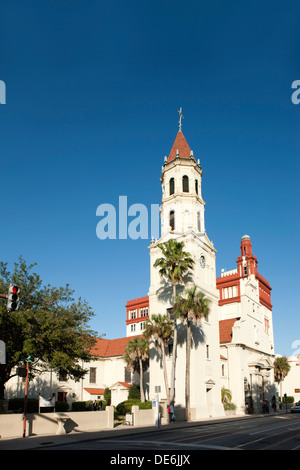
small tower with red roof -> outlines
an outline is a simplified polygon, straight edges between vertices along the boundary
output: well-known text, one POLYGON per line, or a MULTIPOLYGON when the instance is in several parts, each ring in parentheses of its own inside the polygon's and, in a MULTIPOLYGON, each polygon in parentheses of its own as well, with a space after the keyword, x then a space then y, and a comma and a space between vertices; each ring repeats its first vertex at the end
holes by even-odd
POLYGON ((201 192, 202 172, 199 159, 197 162, 185 138, 181 129, 181 121, 180 126, 168 158, 166 156, 162 171, 161 179, 162 189, 161 230, 162 237, 170 233, 173 235, 182 235, 192 230, 198 233, 205 233, 204 216, 204 209, 205 203, 202 198, 201 192))

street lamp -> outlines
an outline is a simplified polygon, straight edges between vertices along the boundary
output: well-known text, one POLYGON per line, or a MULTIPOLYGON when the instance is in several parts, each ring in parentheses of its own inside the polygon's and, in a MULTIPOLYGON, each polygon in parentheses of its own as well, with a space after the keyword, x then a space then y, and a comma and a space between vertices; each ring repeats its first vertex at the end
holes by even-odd
POLYGON ((155 404, 156 408, 155 413, 155 423, 156 427, 160 428, 160 422, 159 407, 160 395, 161 391, 161 387, 159 386, 155 386, 155 395, 156 393, 155 400, 155 404))
POLYGON ((23 426, 23 439, 26 435, 26 424, 27 406, 27 400, 28 388, 29 368, 29 363, 32 363, 33 361, 33 357, 34 356, 30 355, 24 360, 26 363, 26 373, 25 386, 24 403, 24 407, 23 426))

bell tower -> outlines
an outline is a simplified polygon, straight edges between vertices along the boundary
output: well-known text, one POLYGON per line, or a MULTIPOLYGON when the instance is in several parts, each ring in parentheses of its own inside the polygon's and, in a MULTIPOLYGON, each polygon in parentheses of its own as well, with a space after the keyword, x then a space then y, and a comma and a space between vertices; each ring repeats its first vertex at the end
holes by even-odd
POLYGON ((181 119, 182 115, 180 110, 179 130, 172 147, 169 156, 165 158, 161 176, 162 192, 161 219, 161 234, 163 238, 169 234, 178 236, 183 235, 190 231, 201 233, 205 233, 204 212, 205 203, 202 198, 201 190, 202 180, 202 172, 199 159, 197 163, 195 157, 186 140, 181 129, 181 119))
MULTIPOLYGON (((150 271, 149 304, 149 315, 168 315, 172 312, 173 300, 173 291, 171 283, 160 277, 158 268, 154 266, 155 261, 162 255, 159 245, 171 239, 184 243, 184 251, 188 252, 194 261, 194 268, 185 279, 184 283, 176 285, 176 295, 186 295, 185 290, 194 286, 210 300, 210 312, 207 318, 201 319, 201 327, 195 328, 191 353, 191 406, 194 419, 209 416, 221 416, 224 411, 220 399, 221 394, 218 317, 218 291, 216 287, 216 251, 212 242, 206 234, 204 215, 205 203, 202 197, 202 172, 200 161, 196 159, 182 132, 182 111, 180 107, 179 116, 179 129, 169 155, 165 157, 161 175, 162 194, 161 209, 161 238, 150 245, 150 271)), ((175 404, 181 408, 185 408, 185 385, 186 326, 182 324, 178 327, 178 339, 175 387, 175 404)), ((161 397, 165 400, 164 380, 162 368, 154 351, 150 352, 150 396, 155 396, 155 387, 160 387, 161 397)))

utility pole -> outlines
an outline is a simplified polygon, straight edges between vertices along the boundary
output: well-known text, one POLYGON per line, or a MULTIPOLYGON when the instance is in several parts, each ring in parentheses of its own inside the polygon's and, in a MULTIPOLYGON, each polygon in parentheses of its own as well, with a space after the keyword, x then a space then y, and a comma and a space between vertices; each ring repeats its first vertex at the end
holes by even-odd
POLYGON ((23 425, 23 439, 26 435, 26 425, 27 407, 27 401, 28 385, 29 367, 29 363, 27 360, 26 365, 26 373, 25 386, 24 405, 23 425))
POLYGON ((24 407, 23 426, 23 438, 26 437, 26 428, 27 408, 27 397, 28 391, 29 371, 29 363, 33 362, 32 356, 31 355, 27 358, 25 359, 26 365, 26 373, 25 386, 24 403, 24 407))

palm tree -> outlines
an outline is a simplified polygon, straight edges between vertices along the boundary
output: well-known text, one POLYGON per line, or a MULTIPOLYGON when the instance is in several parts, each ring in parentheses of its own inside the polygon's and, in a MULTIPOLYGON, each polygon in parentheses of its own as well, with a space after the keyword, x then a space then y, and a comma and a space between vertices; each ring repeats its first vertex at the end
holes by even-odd
POLYGON ((221 390, 221 400, 223 404, 228 404, 230 403, 232 399, 232 395, 231 391, 223 386, 221 390))
POLYGON ((280 392, 281 402, 282 400, 282 382, 288 373, 290 369, 290 366, 286 357, 284 356, 280 356, 282 357, 277 357, 274 362, 274 375, 275 381, 280 383, 280 392))
POLYGON ((127 368, 131 370, 139 372, 140 382, 140 386, 141 402, 145 402, 145 397, 143 383, 143 370, 148 366, 149 350, 149 344, 145 337, 135 337, 133 340, 129 341, 126 347, 125 354, 125 360, 127 363, 127 368))
POLYGON ((165 349, 173 336, 173 323, 167 315, 157 315, 153 314, 150 319, 146 321, 145 325, 144 336, 148 341, 152 336, 155 340, 155 345, 156 349, 158 349, 162 356, 163 368, 165 384, 166 391, 167 397, 167 406, 171 405, 170 404, 170 393, 168 379, 166 363, 166 358, 165 349))
POLYGON ((185 382, 186 394, 186 418, 188 422, 190 419, 190 365, 191 343, 192 332, 191 327, 192 323, 199 325, 201 318, 208 315, 210 311, 210 300, 206 298, 203 292, 197 292, 196 285, 191 288, 186 290, 186 298, 178 297, 174 306, 174 316, 187 324, 186 354, 186 378, 185 382))
MULTIPOLYGON (((193 269, 194 261, 191 257, 190 253, 183 251, 184 246, 184 242, 179 242, 171 238, 169 241, 158 245, 162 252, 162 256, 155 261, 154 267, 160 267, 159 272, 161 277, 165 277, 172 283, 173 289, 173 305, 174 307, 176 296, 176 288, 177 284, 182 283, 184 275, 187 274, 190 269, 193 269)), ((173 355, 172 358, 171 385, 171 402, 174 402, 175 394, 175 374, 176 364, 177 342, 177 324, 175 319, 174 324, 173 355)))

